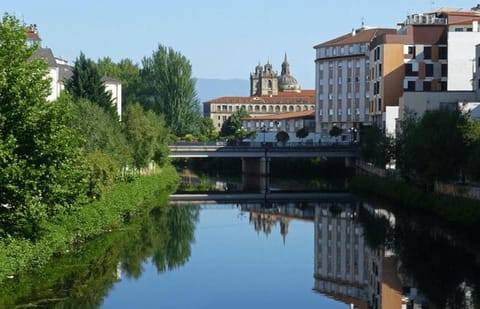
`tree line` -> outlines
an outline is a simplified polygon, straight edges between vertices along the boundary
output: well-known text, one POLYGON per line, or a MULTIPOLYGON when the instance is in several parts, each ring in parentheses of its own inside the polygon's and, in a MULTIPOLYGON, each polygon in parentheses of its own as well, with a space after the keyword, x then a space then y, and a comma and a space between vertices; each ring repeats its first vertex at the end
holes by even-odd
POLYGON ((200 113, 189 61, 179 53, 162 45, 138 65, 127 59, 115 63, 108 58, 101 59, 96 62, 81 53, 74 63, 72 78, 65 82, 65 90, 55 102, 46 102, 51 90, 47 62, 35 56, 38 46, 27 46, 26 27, 15 17, 5 14, 0 25, 0 237, 13 236, 34 238, 44 233, 44 223, 53 220, 59 215, 72 213, 91 201, 99 199, 118 181, 127 181, 153 162, 160 166, 168 161, 168 142, 176 136, 209 134, 213 126, 203 119, 200 113), (123 84, 124 113, 120 119, 102 80, 106 76, 117 79, 123 84))
POLYGON ((416 117, 414 113, 408 113, 395 139, 383 133, 381 129, 375 126, 363 128, 361 152, 363 159, 377 166, 384 167, 388 164, 394 162, 396 168, 404 179, 409 180, 431 189, 435 181, 467 183, 467 181, 476 182, 480 181, 480 165, 478 158, 480 151, 480 123, 472 118, 469 113, 465 113, 459 110, 442 108, 438 110, 430 110, 420 117, 416 117))

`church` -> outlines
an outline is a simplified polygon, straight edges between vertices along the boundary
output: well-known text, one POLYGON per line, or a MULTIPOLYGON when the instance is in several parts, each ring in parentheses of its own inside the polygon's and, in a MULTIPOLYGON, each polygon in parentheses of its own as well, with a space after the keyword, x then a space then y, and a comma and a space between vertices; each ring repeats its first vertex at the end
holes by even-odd
POLYGON ((215 127, 219 132, 223 124, 234 112, 244 109, 252 117, 245 123, 247 131, 252 131, 268 125, 272 124, 272 130, 276 130, 294 131, 304 127, 304 123, 298 120, 297 114, 305 115, 310 113, 314 119, 315 98, 315 90, 302 90, 298 82, 290 73, 290 66, 287 60, 286 53, 281 68, 281 75, 273 70, 273 66, 268 62, 263 67, 260 63, 255 67, 255 71, 250 74, 250 96, 229 96, 213 99, 204 103, 204 113, 205 117, 210 117, 213 121, 215 127), (294 117, 293 122, 283 121, 278 121, 279 118, 288 120, 290 116, 294 117), (275 115, 276 121, 267 121, 275 115), (281 127, 283 123, 285 127, 281 127))

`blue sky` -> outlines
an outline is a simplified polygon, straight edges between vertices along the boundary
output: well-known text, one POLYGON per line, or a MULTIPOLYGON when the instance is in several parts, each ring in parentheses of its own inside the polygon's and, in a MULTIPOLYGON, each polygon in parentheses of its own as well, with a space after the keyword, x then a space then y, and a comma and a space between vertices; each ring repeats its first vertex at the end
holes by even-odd
POLYGON ((278 72, 286 51, 291 67, 291 73, 296 77, 303 89, 314 88, 314 45, 351 31, 355 27, 360 27, 362 20, 368 26, 395 27, 397 22, 402 22, 408 14, 428 11, 440 7, 470 8, 476 5, 476 1, 456 0, 446 1, 416 0, 396 1, 374 0, 341 0, 333 1, 311 0, 162 0, 90 0, 76 1, 54 0, 1 0, 0 11, 13 14, 28 24, 37 24, 45 47, 53 48, 55 55, 74 62, 81 51, 94 60, 106 56, 116 61, 128 57, 139 64, 142 58, 150 55, 160 44, 174 48, 188 58, 192 64, 194 77, 229 79, 236 78, 247 79, 258 63, 265 64, 268 60, 278 72))

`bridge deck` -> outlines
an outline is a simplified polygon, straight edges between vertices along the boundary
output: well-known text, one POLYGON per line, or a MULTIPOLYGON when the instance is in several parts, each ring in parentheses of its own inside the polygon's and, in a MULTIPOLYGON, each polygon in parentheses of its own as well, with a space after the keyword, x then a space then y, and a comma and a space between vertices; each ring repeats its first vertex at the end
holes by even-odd
POLYGON ((278 158, 297 158, 320 157, 357 157, 358 147, 355 145, 329 145, 327 146, 321 145, 281 146, 243 146, 203 145, 199 144, 177 145, 169 145, 170 153, 169 157, 176 158, 204 158, 208 157, 225 158, 233 158, 231 157, 244 158, 248 157, 255 158, 265 157, 278 158))

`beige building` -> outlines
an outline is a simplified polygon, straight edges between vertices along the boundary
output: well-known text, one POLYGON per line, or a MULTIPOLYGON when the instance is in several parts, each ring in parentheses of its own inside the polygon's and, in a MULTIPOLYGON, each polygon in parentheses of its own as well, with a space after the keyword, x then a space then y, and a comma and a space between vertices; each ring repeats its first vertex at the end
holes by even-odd
POLYGON ((250 96, 222 97, 210 100, 204 103, 204 115, 212 119, 216 129, 220 131, 224 122, 234 113, 243 109, 252 117, 267 116, 276 114, 292 112, 311 111, 315 109, 314 90, 301 90, 299 85, 295 78, 290 74, 290 66, 285 55, 280 76, 272 69, 272 65, 268 63, 262 67, 260 64, 256 66, 255 72, 250 75, 250 96))

